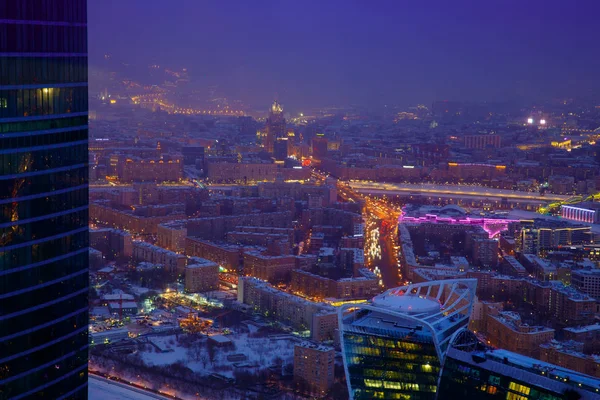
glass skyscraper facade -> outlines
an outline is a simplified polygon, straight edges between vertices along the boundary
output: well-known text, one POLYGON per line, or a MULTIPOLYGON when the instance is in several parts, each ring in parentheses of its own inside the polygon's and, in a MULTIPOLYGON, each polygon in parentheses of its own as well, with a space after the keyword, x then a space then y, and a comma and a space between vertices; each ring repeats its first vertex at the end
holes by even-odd
POLYGON ((86 0, 0 0, 0 399, 42 398, 46 399, 87 398, 88 309, 88 210, 87 43, 86 0))
POLYGON ((475 294, 476 280, 466 279, 429 282, 389 290, 364 304, 348 304, 339 309, 339 321, 343 360, 351 399, 436 399, 438 382, 446 351, 453 335, 461 329, 467 326, 475 294))
POLYGON ((598 379, 537 360, 504 350, 494 350, 481 343, 472 332, 463 329, 454 339, 447 353, 439 386, 438 400, 445 399, 502 400, 539 400, 600 399, 600 388, 598 379))

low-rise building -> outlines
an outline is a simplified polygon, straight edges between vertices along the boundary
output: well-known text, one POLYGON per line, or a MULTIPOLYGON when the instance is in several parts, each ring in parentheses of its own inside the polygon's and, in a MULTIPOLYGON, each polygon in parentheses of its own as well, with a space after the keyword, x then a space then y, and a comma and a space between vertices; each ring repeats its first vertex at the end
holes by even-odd
POLYGON ((600 353, 600 324, 597 323, 592 325, 574 327, 564 328, 563 331, 565 340, 568 340, 583 343, 583 352, 586 354, 596 354, 600 353))
POLYGON ((486 336, 490 344, 495 347, 504 349, 528 356, 535 357, 539 356, 539 348, 540 344, 546 343, 554 339, 555 330, 541 326, 531 326, 522 322, 519 314, 512 312, 499 311, 497 312, 489 312, 487 316, 486 336))
POLYGON ((567 343, 562 343, 554 341, 556 342, 547 343, 540 346, 540 360, 579 372, 588 375, 598 378, 600 378, 600 356, 586 355, 574 349, 567 343))
POLYGON ((582 292, 587 294, 595 299, 600 300, 600 269, 579 269, 571 272, 571 284, 576 288, 582 292))
POLYGON ((110 303, 109 301, 108 306, 110 313, 114 314, 125 315, 133 315, 137 314, 138 310, 138 304, 133 301, 115 301, 110 303))

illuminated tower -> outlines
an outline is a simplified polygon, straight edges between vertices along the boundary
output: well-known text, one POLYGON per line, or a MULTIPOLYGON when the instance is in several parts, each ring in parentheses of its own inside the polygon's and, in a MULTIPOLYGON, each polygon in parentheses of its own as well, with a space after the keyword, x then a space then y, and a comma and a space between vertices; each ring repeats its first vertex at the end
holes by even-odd
POLYGON ((274 143, 278 138, 282 138, 286 136, 286 122, 283 113, 283 109, 281 105, 275 100, 270 111, 266 123, 266 133, 264 142, 264 146, 267 152, 273 153, 274 149, 274 143))
POLYGON ((463 279, 428 282, 391 289, 363 304, 346 304, 339 309, 339 322, 343 359, 351 399, 435 399, 441 369, 451 338, 456 331, 467 326, 472 308, 477 279, 463 279))
POLYGON ((2 0, 0 7, 0 399, 87 399, 88 306, 88 112, 86 0, 2 0))

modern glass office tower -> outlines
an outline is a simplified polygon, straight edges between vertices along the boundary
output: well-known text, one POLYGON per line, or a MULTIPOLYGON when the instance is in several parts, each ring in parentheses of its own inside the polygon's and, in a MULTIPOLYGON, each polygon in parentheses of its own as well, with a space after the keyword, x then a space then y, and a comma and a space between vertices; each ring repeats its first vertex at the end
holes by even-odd
POLYGON ((0 399, 42 399, 85 399, 87 395, 88 265, 87 108, 87 47, 86 0, 2 0, 0 4, 0 399))
POLYGON ((504 350, 495 350, 480 343, 473 333, 466 329, 457 334, 447 352, 440 382, 438 400, 451 399, 491 400, 496 399, 521 400, 539 400, 600 399, 600 380, 583 374, 504 350))
POLYGON ((351 399, 435 399, 441 369, 451 338, 458 330, 467 326, 473 303, 477 281, 473 279, 439 281, 416 284, 389 290, 364 304, 348 304, 339 309, 339 322, 344 365, 351 399))

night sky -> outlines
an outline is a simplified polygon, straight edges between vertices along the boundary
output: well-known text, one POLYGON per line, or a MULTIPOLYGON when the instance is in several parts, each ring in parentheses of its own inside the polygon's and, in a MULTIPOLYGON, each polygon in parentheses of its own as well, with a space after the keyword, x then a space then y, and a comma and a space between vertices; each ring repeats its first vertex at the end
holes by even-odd
POLYGON ((142 64, 154 62, 173 67, 187 67, 195 77, 209 84, 217 84, 224 93, 256 106, 269 103, 276 96, 290 109, 299 110, 304 107, 357 104, 377 107, 386 104, 407 105, 421 102, 429 104, 434 100, 482 100, 495 101, 514 100, 535 101, 564 96, 588 96, 600 88, 600 0, 564 0, 384 1, 321 0, 299 1, 241 0, 237 1, 171 0, 89 0, 89 32, 90 58, 93 65, 105 53, 112 53, 117 58, 142 64))

